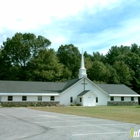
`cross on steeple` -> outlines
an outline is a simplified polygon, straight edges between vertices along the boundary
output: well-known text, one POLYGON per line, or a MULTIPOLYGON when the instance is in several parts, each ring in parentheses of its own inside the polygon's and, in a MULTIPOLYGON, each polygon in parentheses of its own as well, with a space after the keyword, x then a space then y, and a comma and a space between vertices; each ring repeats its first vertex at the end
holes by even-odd
POLYGON ((84 59, 83 52, 82 50, 81 59, 81 68, 79 70, 79 79, 85 77, 87 77, 86 70, 84 64, 84 59))

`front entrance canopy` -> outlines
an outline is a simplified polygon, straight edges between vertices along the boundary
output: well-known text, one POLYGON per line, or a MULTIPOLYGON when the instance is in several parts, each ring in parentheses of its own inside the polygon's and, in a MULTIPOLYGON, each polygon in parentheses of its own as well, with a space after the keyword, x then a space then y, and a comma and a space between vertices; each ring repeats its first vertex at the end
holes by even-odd
POLYGON ((86 90, 84 91, 78 95, 78 99, 82 98, 82 100, 81 105, 86 106, 95 106, 96 104, 96 99, 97 95, 91 91, 90 90, 86 90))

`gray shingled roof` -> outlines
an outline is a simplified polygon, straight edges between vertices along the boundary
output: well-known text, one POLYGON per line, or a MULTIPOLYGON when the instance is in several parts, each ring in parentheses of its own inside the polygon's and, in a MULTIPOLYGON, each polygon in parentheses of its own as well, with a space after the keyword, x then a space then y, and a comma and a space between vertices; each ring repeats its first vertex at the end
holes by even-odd
POLYGON ((107 93, 110 94, 126 94, 131 95, 129 94, 134 94, 139 95, 137 93, 132 90, 128 87, 124 85, 114 84, 97 84, 97 86, 98 86, 107 93))
POLYGON ((72 79, 74 80, 70 80, 62 82, 39 82, 23 81, 0 81, 0 93, 54 93, 58 92, 59 93, 65 90, 72 85, 78 81, 78 79, 72 79))
POLYGON ((76 83, 80 80, 82 79, 80 79, 76 78, 78 79, 73 79, 65 81, 64 80, 65 85, 63 89, 63 91, 70 87, 71 86, 76 83))
POLYGON ((89 92, 91 90, 86 90, 82 92, 77 96, 82 96, 89 92))
MULTIPOLYGON (((62 92, 80 80, 82 79, 71 79, 73 80, 69 80, 62 82, 39 82, 21 81, 0 81, 0 93, 60 93, 62 92)), ((107 93, 110 94, 133 94, 138 95, 138 94, 126 86, 125 85, 111 84, 97 84, 97 86, 98 86, 107 93)), ((77 96, 81 96, 87 93, 89 91, 85 91, 81 93, 77 96)))

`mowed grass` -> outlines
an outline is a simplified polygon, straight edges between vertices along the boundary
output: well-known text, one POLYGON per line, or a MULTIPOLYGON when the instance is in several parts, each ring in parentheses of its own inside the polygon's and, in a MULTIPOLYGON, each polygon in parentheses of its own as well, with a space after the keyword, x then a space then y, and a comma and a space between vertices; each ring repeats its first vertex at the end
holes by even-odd
POLYGON ((103 106, 91 107, 87 107, 69 106, 65 107, 67 106, 63 107, 29 107, 32 109, 43 111, 54 112, 68 114, 83 116, 87 116, 90 117, 106 119, 119 121, 132 123, 139 124, 140 124, 140 106, 103 106))

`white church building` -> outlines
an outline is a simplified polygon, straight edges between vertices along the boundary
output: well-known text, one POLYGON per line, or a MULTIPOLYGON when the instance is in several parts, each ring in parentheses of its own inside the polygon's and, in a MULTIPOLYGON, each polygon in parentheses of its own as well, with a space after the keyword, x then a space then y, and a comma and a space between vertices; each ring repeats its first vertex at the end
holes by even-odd
POLYGON ((44 106, 60 104, 61 105, 67 105, 67 106, 75 104, 83 106, 87 106, 108 105, 137 105, 139 101, 140 97, 140 95, 135 92, 128 87, 124 85, 114 84, 96 84, 89 79, 87 77, 86 70, 84 64, 84 58, 82 53, 81 62, 81 67, 79 70, 79 78, 66 81, 62 82, 42 82, 20 81, 0 81, 0 103, 3 105, 13 105, 17 104, 24 105, 26 104, 31 105, 42 105, 44 106))

